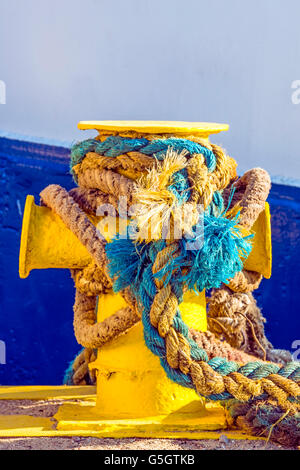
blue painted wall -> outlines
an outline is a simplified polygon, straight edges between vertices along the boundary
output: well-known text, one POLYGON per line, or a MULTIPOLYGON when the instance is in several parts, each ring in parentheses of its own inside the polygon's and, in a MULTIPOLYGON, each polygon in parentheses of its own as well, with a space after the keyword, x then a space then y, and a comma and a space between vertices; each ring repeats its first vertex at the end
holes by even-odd
POLYGON ((40 191, 47 185, 54 182, 68 188, 72 187, 72 181, 68 172, 67 149, 41 146, 0 139, 1 214, 0 267, 0 339, 6 342, 6 365, 0 365, 0 384, 61 384, 65 367, 79 349, 73 334, 72 321, 72 306, 74 299, 73 283, 68 270, 49 270, 33 271, 27 279, 21 280, 18 275, 18 255, 23 208, 27 194, 33 194, 38 204, 40 191))
MULTIPOLYGON (((47 184, 56 183, 70 189, 73 185, 68 169, 68 149, 27 143, 6 139, 0 139, 0 226, 1 230, 0 249, 0 339, 6 342, 7 365, 0 364, 0 384, 58 384, 62 382, 63 374, 68 363, 80 349, 74 337, 72 324, 74 293, 73 283, 68 270, 47 270, 33 271, 27 279, 21 280, 18 276, 18 257, 22 216, 26 195, 33 194, 38 202, 38 194, 47 184)), ((273 184, 269 201, 271 206, 272 220, 273 253, 274 257, 272 280, 264 280, 256 294, 259 304, 268 320, 266 330, 269 338, 276 347, 291 349, 292 342, 300 338, 300 327, 298 299, 300 252, 300 188, 273 184)))

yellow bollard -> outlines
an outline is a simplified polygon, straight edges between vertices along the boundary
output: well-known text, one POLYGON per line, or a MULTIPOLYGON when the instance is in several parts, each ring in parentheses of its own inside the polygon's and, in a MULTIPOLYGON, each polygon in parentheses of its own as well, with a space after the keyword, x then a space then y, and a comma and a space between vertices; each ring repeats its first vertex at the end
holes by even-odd
MULTIPOLYGON (((193 401, 199 412, 205 402, 198 397, 194 391, 176 384, 168 379, 161 365, 158 357, 154 356, 144 344, 142 325, 140 321, 127 333, 105 345, 99 350, 97 360, 89 367, 97 369, 97 407, 102 417, 129 417, 133 418, 149 416, 166 415, 179 411, 193 401)), ((206 319, 205 291, 199 295, 187 293, 180 308, 183 319, 189 326, 202 331, 207 330, 206 319)), ((107 294, 99 297, 98 310, 98 321, 102 321, 126 305, 122 295, 107 294)))
POLYGON ((33 195, 27 195, 23 216, 23 219, 19 257, 19 276, 26 279, 32 269, 63 268, 71 269, 82 268, 88 265, 91 260, 89 253, 76 237, 65 225, 59 217, 48 208, 35 205, 33 195))
MULTIPOLYGON (((158 358, 153 355, 144 344, 142 325, 140 321, 128 331, 100 349, 96 361, 89 366, 97 370, 97 397, 96 406, 90 407, 83 404, 71 405, 63 405, 55 417, 58 422, 57 429, 64 430, 87 428, 107 437, 134 436, 169 437, 178 433, 183 437, 189 437, 184 432, 220 429, 227 427, 223 409, 217 405, 209 405, 210 413, 206 409, 205 401, 193 391, 176 384, 167 378, 158 358)), ((58 268, 77 269, 85 268, 91 261, 91 257, 76 237, 49 208, 35 206, 33 196, 28 196, 24 212, 21 242, 19 271, 22 278, 27 277, 32 269, 58 268)), ((125 134, 128 130, 144 133, 171 133, 180 136, 197 135, 208 140, 209 134, 229 129, 227 125, 197 123, 129 122, 125 123, 107 122, 79 122, 79 129, 97 129, 103 131, 122 130, 125 134)), ((251 255, 245 263, 247 269, 262 273, 265 277, 269 277, 271 256, 270 237, 270 215, 267 207, 254 226, 254 246, 251 255)), ((206 310, 205 291, 197 295, 188 291, 184 296, 184 301, 179 307, 184 321, 189 326, 202 331, 206 330, 206 310)), ((97 315, 99 322, 110 316, 126 304, 122 296, 111 293, 99 297, 97 315)), ((102 227, 101 232, 108 240, 113 235, 102 227)), ((101 218, 91 218, 95 226, 101 218)))
MULTIPOLYGON (((35 205, 33 196, 28 194, 26 201, 24 210, 19 257, 19 274, 20 278, 27 278, 31 270, 36 269, 62 268, 65 269, 81 269, 88 265, 92 260, 90 255, 86 249, 72 232, 67 228, 58 215, 54 213, 48 208, 35 205)), ((270 278, 271 274, 271 261, 272 257, 271 246, 271 230, 269 204, 265 202, 265 209, 260 215, 251 230, 254 234, 252 251, 244 263, 245 269, 261 273, 266 278, 270 278)), ((114 223, 111 227, 98 225, 98 227, 105 237, 113 238, 114 234, 114 223)), ((88 217, 96 226, 102 218, 100 217, 88 217)))

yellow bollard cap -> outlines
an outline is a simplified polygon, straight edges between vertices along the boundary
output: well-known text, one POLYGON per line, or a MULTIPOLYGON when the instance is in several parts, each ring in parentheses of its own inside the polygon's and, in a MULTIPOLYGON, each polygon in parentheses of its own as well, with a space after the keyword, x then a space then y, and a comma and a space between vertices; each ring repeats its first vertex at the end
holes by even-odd
POLYGON ((118 132, 120 133, 133 131, 148 134, 166 134, 187 135, 197 135, 203 137, 207 137, 211 134, 218 133, 222 131, 226 131, 230 128, 228 124, 224 124, 204 122, 193 122, 171 121, 79 121, 78 126, 79 130, 95 129, 99 131, 112 132, 118 132))

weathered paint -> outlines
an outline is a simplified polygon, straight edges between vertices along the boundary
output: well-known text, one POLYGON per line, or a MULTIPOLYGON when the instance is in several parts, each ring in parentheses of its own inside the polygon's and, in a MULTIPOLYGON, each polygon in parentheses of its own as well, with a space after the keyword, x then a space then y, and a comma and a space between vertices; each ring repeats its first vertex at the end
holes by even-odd
MULTIPOLYGON (((70 189, 74 184, 69 173, 68 164, 69 149, 65 148, 31 143, 2 138, 0 142, 0 223, 1 229, 0 252, 0 339, 6 343, 6 364, 0 364, 0 384, 20 384, 24 385, 37 384, 61 384, 64 371, 68 363, 80 349, 74 337, 72 324, 74 293, 73 283, 67 270, 47 270, 33 271, 28 279, 20 280, 18 273, 18 261, 22 215, 27 194, 33 194, 37 203, 39 193, 47 184, 56 183, 70 189)), ((300 257, 299 243, 300 239, 300 188, 274 184, 269 199, 272 218, 273 260, 272 278, 264 281, 255 295, 268 321, 266 329, 269 338, 276 347, 283 347, 292 351, 292 342, 300 339, 300 325, 297 294, 300 277, 299 267, 300 257)))

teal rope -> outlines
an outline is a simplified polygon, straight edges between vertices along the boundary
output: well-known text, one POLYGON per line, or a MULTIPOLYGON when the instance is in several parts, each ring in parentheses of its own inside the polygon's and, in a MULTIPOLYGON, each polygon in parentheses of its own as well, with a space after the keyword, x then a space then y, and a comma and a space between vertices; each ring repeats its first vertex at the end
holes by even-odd
POLYGON ((103 142, 93 139, 89 139, 74 145, 71 151, 71 173, 74 166, 82 162, 85 156, 89 152, 94 152, 105 156, 116 157, 125 153, 134 151, 138 151, 146 155, 155 157, 160 160, 164 158, 168 148, 171 148, 179 153, 184 150, 187 152, 187 157, 201 153, 205 158, 207 167, 210 172, 215 170, 216 164, 216 158, 213 151, 195 142, 181 138, 157 139, 151 141, 144 138, 134 139, 130 139, 118 136, 110 136, 103 142))
MULTIPOLYGON (((234 276, 241 268, 240 254, 248 255, 247 239, 242 239, 234 227, 236 220, 232 221, 219 216, 224 210, 222 195, 216 191, 212 202, 204 216, 207 231, 203 250, 195 253, 186 251, 183 239, 179 241, 181 256, 170 261, 161 272, 156 274, 156 278, 166 276, 166 282, 169 282, 180 304, 182 300, 183 285, 185 284, 190 288, 195 288, 200 291, 204 288, 216 287, 234 276), (215 236, 219 229, 223 234, 221 238, 225 244, 215 245, 217 239, 215 236), (188 267, 188 274, 182 275, 182 267, 188 267), (217 256, 218 261, 212 269, 211 263, 217 256), (225 234, 232 236, 226 238, 225 234), (234 225, 229 227, 230 222, 234 225)), ((130 285, 142 312, 142 321, 144 328, 144 336, 147 347, 160 358, 161 363, 169 378, 178 384, 194 389, 191 377, 182 373, 179 369, 172 369, 167 362, 165 342, 150 322, 150 309, 157 291, 152 272, 152 267, 158 253, 164 246, 164 240, 146 245, 142 245, 137 257, 137 247, 128 239, 120 239, 108 244, 106 249, 109 262, 110 275, 115 279, 114 290, 118 291, 130 285)), ((130 139, 118 136, 111 136, 102 142, 94 139, 90 139, 74 146, 71 155, 71 172, 74 165, 80 163, 88 152, 94 152, 103 155, 113 157, 132 151, 138 151, 146 155, 151 155, 159 160, 163 159, 169 147, 178 152, 185 150, 188 157, 199 153, 204 154, 208 171, 214 171, 216 164, 216 158, 213 152, 200 144, 184 139, 177 138, 149 140, 145 139, 130 139)), ((205 361, 216 371, 225 376, 236 371, 250 378, 257 379, 276 373, 296 381, 300 378, 300 364, 290 363, 283 367, 259 362, 251 362, 241 367, 238 363, 221 358, 214 358, 209 361, 206 352, 188 337, 188 328, 182 319, 178 308, 172 326, 185 337, 190 346, 192 359, 205 361)), ((182 170, 176 174, 169 186, 181 203, 189 197, 188 178, 182 170)), ((233 398, 230 393, 209 395, 210 400, 227 400, 233 398)), ((265 393, 256 399, 266 399, 265 393)))
MULTIPOLYGON (((106 251, 109 262, 109 270, 111 277, 115 279, 114 286, 115 293, 129 285, 142 313, 142 321, 144 329, 144 340, 151 352, 159 357, 161 364, 169 378, 176 383, 189 388, 195 388, 190 376, 184 374, 178 369, 171 368, 167 362, 165 341, 150 323, 150 309, 157 291, 152 271, 152 267, 158 253, 166 246, 163 240, 147 244, 135 245, 131 240, 125 239, 116 240, 106 246, 106 251)), ((213 370, 225 376, 233 372, 238 372, 254 380, 260 379, 275 373, 299 382, 300 376, 300 363, 292 362, 283 367, 275 364, 264 363, 260 361, 250 362, 241 367, 237 362, 218 357, 209 360, 206 351, 201 348, 189 337, 187 325, 183 321, 178 308, 173 323, 173 328, 184 336, 189 343, 191 350, 191 356, 194 360, 207 362, 213 370)), ((170 271, 172 275, 166 282, 170 282, 173 292, 181 304, 184 281, 180 269, 183 265, 181 259, 178 263, 178 269, 174 269, 175 259, 170 264, 170 271)), ((212 394, 206 398, 214 401, 229 400, 234 397, 229 393, 225 392, 221 394, 212 394)), ((267 399, 267 394, 263 394, 254 400, 267 399)), ((191 264, 190 271, 194 268, 194 263, 191 264)), ((163 272, 156 275, 158 279, 163 272)), ((291 402, 296 400, 290 397, 291 402)), ((200 290, 202 285, 200 281, 200 290)))
POLYGON ((172 181, 168 186, 169 191, 171 191, 176 197, 180 205, 188 201, 191 195, 191 192, 188 177, 187 169, 185 168, 177 172, 172 175, 172 181))
POLYGON ((272 430, 271 439, 279 442, 284 445, 295 446, 300 444, 300 412, 296 413, 293 415, 289 415, 282 419, 283 412, 281 408, 265 402, 259 403, 241 403, 236 400, 230 400, 226 403, 226 407, 229 414, 234 420, 239 417, 243 417, 243 423, 242 427, 249 429, 250 427, 252 433, 256 435, 265 436, 272 430), (275 424, 277 425, 272 429, 271 426, 275 424))

